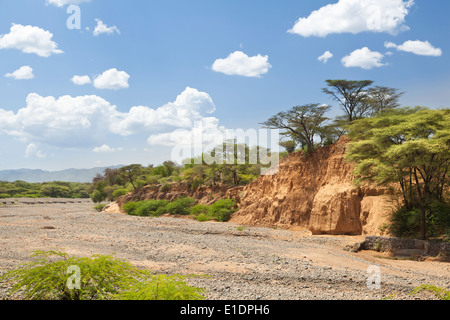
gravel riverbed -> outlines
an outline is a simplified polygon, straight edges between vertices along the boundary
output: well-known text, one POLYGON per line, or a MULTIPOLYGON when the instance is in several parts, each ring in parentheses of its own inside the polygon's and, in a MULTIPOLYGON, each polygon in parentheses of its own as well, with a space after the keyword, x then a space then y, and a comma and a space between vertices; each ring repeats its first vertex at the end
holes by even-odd
MULTIPOLYGON (((205 288, 207 300, 377 300, 385 298, 404 300, 419 299, 434 299, 434 295, 424 292, 417 295, 408 294, 417 286, 428 284, 450 289, 450 263, 431 261, 395 260, 376 252, 353 253, 343 250, 346 245, 362 241, 365 237, 325 236, 313 236, 306 230, 285 230, 270 228, 248 227, 229 223, 199 222, 190 219, 169 217, 147 218, 95 212, 91 200, 38 199, 0 200, 0 274, 31 260, 30 255, 34 250, 56 250, 79 256, 90 256, 95 254, 110 255, 130 262, 137 266, 166 274, 202 274, 210 276, 189 279, 190 284, 205 288), (381 284, 377 289, 367 285, 367 280, 375 275, 367 271, 380 269, 381 284)), ((0 285, 0 299, 5 298, 6 284, 0 285)))

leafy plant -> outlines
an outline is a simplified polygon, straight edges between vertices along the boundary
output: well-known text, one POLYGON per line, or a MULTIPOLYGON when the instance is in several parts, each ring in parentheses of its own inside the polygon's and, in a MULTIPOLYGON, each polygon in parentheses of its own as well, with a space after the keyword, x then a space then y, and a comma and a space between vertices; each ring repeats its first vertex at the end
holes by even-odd
POLYGON ((161 187, 160 191, 166 193, 170 191, 171 189, 171 185, 167 183, 165 184, 161 187))
POLYGON ((207 214, 209 207, 208 205, 202 204, 198 204, 194 206, 190 209, 190 214, 196 216, 200 215, 201 214, 207 214))
POLYGON ((130 201, 132 202, 128 202, 123 205, 122 208, 127 214, 132 215, 138 215, 136 214, 136 210, 138 207, 138 203, 136 202, 130 201))
POLYGON ((227 222, 231 217, 234 212, 236 212, 236 201, 233 199, 223 199, 218 201, 211 205, 208 211, 208 214, 214 218, 216 220, 220 222, 227 222))
POLYGON ((99 204, 95 206, 94 209, 99 212, 103 212, 102 211, 106 205, 104 204, 99 204))
POLYGON ((207 214, 201 213, 203 214, 200 214, 196 216, 195 217, 196 220, 200 222, 212 221, 212 217, 207 214))
POLYGON ((189 215, 191 207, 198 201, 192 198, 187 198, 181 197, 170 203, 166 206, 166 208, 167 212, 173 215, 189 215))
POLYGON ((124 188, 120 189, 116 189, 113 193, 112 195, 114 200, 116 200, 120 197, 125 195, 129 193, 129 190, 127 189, 123 189, 124 188))
POLYGON ((202 300, 206 297, 203 296, 204 289, 190 286, 185 282, 189 276, 173 275, 174 276, 157 275, 152 277, 151 282, 138 282, 129 287, 127 291, 117 294, 114 298, 121 300, 178 300, 202 300))
POLYGON ((156 217, 160 216, 166 212, 166 207, 169 203, 169 201, 165 200, 150 200, 146 201, 138 202, 137 207, 135 211, 136 215, 141 216, 151 216, 156 217))
POLYGON ((413 295, 423 291, 427 291, 435 294, 436 297, 441 300, 450 300, 450 291, 449 291, 445 289, 441 288, 431 285, 423 285, 414 289, 409 295, 413 295))
POLYGON ((204 299, 203 289, 189 286, 185 281, 187 277, 177 275, 169 276, 155 275, 149 271, 137 269, 128 262, 122 261, 109 256, 95 255, 89 258, 70 257, 64 253, 52 251, 37 251, 31 256, 37 258, 36 260, 9 272, 0 277, 0 282, 8 281, 14 283, 9 293, 10 296, 17 294, 28 300, 128 300, 132 299, 149 300, 181 300, 185 299, 194 300, 204 299), (75 265, 79 269, 79 285, 70 289, 69 283, 72 277, 68 270, 75 265))

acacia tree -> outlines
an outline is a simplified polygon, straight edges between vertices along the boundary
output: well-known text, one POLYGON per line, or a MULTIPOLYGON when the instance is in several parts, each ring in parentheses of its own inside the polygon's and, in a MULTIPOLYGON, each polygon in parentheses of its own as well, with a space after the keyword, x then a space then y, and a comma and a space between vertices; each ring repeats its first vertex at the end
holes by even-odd
POLYGON ((338 102, 340 106, 346 115, 349 123, 353 122, 355 120, 366 116, 370 109, 370 106, 365 102, 368 87, 372 85, 374 81, 367 80, 359 81, 337 80, 325 80, 329 87, 321 89, 323 92, 329 95, 338 102))
POLYGON ((381 113, 389 111, 400 107, 399 100, 404 93, 399 91, 398 89, 381 86, 374 86, 376 87, 369 88, 365 97, 362 103, 368 107, 369 112, 371 116, 380 115, 381 113))
POLYGON ((358 120, 348 127, 349 137, 354 141, 349 144, 348 159, 356 163, 356 174, 362 180, 369 180, 383 185, 398 184, 406 207, 409 211, 416 208, 420 210, 421 216, 421 222, 420 231, 422 240, 427 238, 427 219, 432 215, 431 204, 435 201, 444 201, 444 194, 449 185, 450 153, 450 109, 438 110, 429 110, 424 108, 408 109, 393 110, 381 116, 358 120))
POLYGON ((138 177, 142 174, 142 165, 138 164, 133 164, 128 166, 120 168, 119 170, 119 174, 121 178, 125 181, 129 182, 133 187, 136 191, 137 188, 136 181, 138 177))
POLYGON ((292 140, 298 141, 310 150, 315 149, 315 139, 324 123, 330 119, 325 117, 325 113, 330 109, 330 106, 317 104, 306 104, 308 105, 297 106, 286 112, 281 112, 261 124, 265 127, 263 128, 286 130, 281 134, 290 136, 292 140))

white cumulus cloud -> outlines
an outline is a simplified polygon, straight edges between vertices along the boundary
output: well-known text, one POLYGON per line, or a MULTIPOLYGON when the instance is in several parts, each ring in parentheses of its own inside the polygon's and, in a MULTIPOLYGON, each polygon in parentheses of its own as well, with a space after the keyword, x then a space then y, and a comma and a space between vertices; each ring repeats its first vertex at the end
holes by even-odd
POLYGON ((144 106, 136 106, 131 108, 128 113, 117 114, 115 123, 112 130, 116 133, 124 136, 142 132, 157 131, 158 129, 170 127, 187 128, 192 127, 195 121, 200 120, 207 114, 211 114, 216 110, 212 98, 206 93, 193 88, 187 87, 175 100, 155 109, 144 106))
POLYGON ((429 41, 425 41, 415 40, 416 41, 409 40, 400 45, 390 42, 386 42, 385 45, 386 48, 396 48, 397 50, 412 53, 418 55, 439 57, 443 54, 442 49, 434 47, 429 41))
POLYGON ((358 49, 346 56, 342 60, 342 62, 345 67, 359 67, 367 70, 371 69, 375 67, 381 67, 386 65, 381 62, 384 57, 384 55, 379 52, 373 51, 366 47, 358 49))
POLYGON ((57 98, 52 96, 44 97, 31 92, 26 99, 26 106, 16 112, 0 109, 0 134, 16 137, 25 143, 38 145, 44 144, 61 148, 88 148, 97 152, 118 151, 122 149, 103 147, 105 139, 111 135, 127 136, 137 134, 155 135, 159 133, 170 132, 177 129, 185 129, 190 130, 196 122, 201 122, 205 119, 217 119, 210 116, 215 110, 215 106, 211 97, 207 93, 188 87, 173 100, 158 108, 152 108, 144 106, 131 107, 127 112, 119 112, 116 106, 102 98, 95 95, 73 97, 68 95, 57 98))
POLYGON ((103 21, 99 19, 95 19, 95 20, 97 23, 97 24, 93 32, 93 35, 96 36, 103 34, 112 35, 110 34, 116 33, 120 34, 120 30, 115 26, 107 26, 107 25, 103 23, 103 21))
POLYGON ((76 85, 82 85, 91 84, 92 82, 89 76, 86 75, 82 76, 76 75, 72 77, 71 81, 76 85))
POLYGON ((52 33, 41 28, 29 25, 25 26, 18 24, 12 24, 9 34, 0 35, 0 49, 16 49, 26 53, 33 53, 43 57, 48 57, 52 54, 59 54, 64 52, 56 48, 59 46, 52 40, 53 35, 52 33))
POLYGON ((100 75, 95 78, 93 83, 95 88, 100 89, 104 89, 117 90, 127 88, 129 88, 129 83, 128 83, 130 76, 126 72, 117 70, 115 67, 111 69, 107 70, 100 75))
POLYGON ((261 75, 266 74, 272 66, 269 64, 267 55, 263 56, 259 54, 256 56, 250 57, 241 51, 237 51, 230 54, 227 58, 223 59, 218 59, 213 63, 212 68, 213 71, 223 73, 227 75, 236 75, 250 77, 261 77, 261 75))
POLYGON ((4 120, 0 123, 0 132, 8 135, 17 137, 23 141, 31 143, 43 143, 54 146, 61 147, 76 147, 88 145, 98 145, 105 137, 109 129, 111 121, 111 116, 117 112, 115 107, 105 100, 96 96, 84 96, 78 97, 64 96, 57 98, 51 96, 47 97, 43 97, 35 93, 30 93, 26 100, 26 107, 19 109, 16 113, 0 109, 0 115, 4 120))
POLYGON ((15 80, 27 80, 32 79, 34 78, 33 69, 29 66, 23 66, 11 73, 9 73, 5 74, 5 77, 17 79, 15 80))
POLYGON ((325 37, 330 34, 350 33, 355 34, 362 32, 385 32, 393 34, 409 29, 405 24, 405 19, 414 3, 413 0, 404 1, 402 0, 340 0, 336 3, 326 5, 314 11, 307 17, 300 18, 288 32, 306 37, 313 36, 325 37))
POLYGON ((330 59, 334 56, 330 51, 326 51, 324 54, 318 57, 318 60, 324 63, 327 63, 329 59, 330 59))

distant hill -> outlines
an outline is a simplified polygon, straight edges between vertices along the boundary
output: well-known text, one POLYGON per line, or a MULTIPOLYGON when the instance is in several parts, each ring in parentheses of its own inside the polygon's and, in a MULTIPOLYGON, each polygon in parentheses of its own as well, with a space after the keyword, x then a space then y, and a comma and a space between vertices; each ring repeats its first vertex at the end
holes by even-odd
POLYGON ((31 183, 38 183, 58 181, 87 183, 92 182, 92 179, 98 174, 102 174, 106 168, 116 169, 124 166, 120 165, 118 166, 104 167, 100 167, 89 169, 69 169, 58 171, 46 171, 37 169, 35 170, 29 169, 7 170, 0 171, 0 181, 14 182, 19 180, 31 183))

